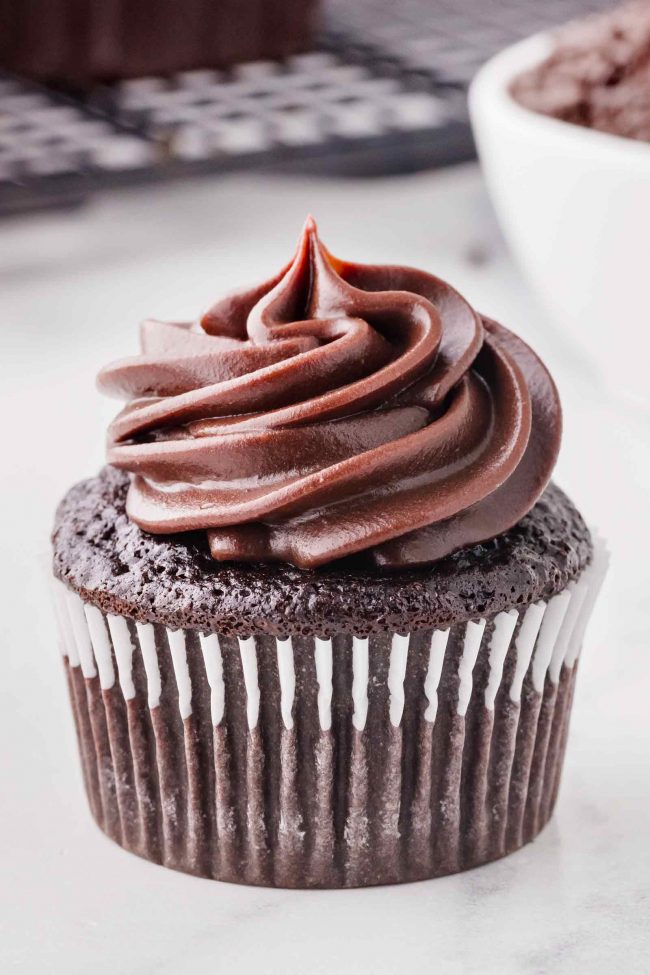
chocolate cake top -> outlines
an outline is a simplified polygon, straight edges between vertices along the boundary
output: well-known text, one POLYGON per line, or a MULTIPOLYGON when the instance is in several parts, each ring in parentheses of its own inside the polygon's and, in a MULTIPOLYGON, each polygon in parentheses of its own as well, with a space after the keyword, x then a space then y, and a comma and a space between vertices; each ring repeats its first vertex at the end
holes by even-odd
POLYGON ((313 220, 308 219, 293 260, 270 280, 219 301, 196 323, 144 322, 141 333, 142 354, 104 368, 98 379, 101 390, 129 400, 109 429, 108 462, 134 475, 127 499, 127 515, 144 530, 155 534, 205 530, 213 560, 244 562, 276 561, 312 568, 362 554, 368 565, 392 570, 431 564, 464 547, 497 536, 518 522, 532 507, 548 483, 560 447, 561 415, 556 388, 542 363, 518 337, 496 323, 480 316, 448 283, 414 268, 354 264, 334 258, 320 242, 313 220))
POLYGON ((551 483, 532 510, 512 529, 490 541, 468 547, 426 568, 387 573, 379 568, 362 568, 349 561, 314 570, 301 570, 290 565, 216 563, 212 558, 203 532, 162 536, 143 532, 125 513, 129 475, 107 466, 97 477, 74 486, 58 507, 53 538, 55 575, 86 600, 108 612, 121 614, 141 621, 241 635, 262 631, 277 636, 308 634, 326 637, 341 632, 361 634, 389 629, 406 633, 420 628, 445 627, 454 622, 483 616, 554 595, 580 574, 591 558, 592 543, 584 521, 564 493, 551 483))
POLYGON ((650 141, 650 0, 641 0, 600 15, 570 24, 557 33, 554 51, 541 64, 521 75, 512 85, 512 95, 524 106, 536 112, 589 128, 642 141, 650 141))

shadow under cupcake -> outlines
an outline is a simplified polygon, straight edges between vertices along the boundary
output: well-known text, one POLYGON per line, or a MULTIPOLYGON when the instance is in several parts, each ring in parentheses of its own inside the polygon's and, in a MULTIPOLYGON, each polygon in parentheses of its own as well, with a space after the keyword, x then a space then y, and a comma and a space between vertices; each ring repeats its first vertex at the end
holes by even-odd
POLYGON ((287 887, 340 887, 402 882, 448 874, 494 860, 532 840, 551 816, 559 785, 579 652, 606 561, 567 495, 548 482, 559 450, 561 416, 556 390, 540 359, 514 334, 477 314, 447 283, 415 269, 345 263, 328 254, 309 220, 293 261, 271 280, 218 302, 197 324, 143 323, 141 355, 106 367, 99 387, 129 401, 108 430, 108 465, 97 477, 73 487, 58 508, 53 538, 56 605, 86 788, 93 816, 103 830, 126 849, 167 866, 220 880, 287 887))

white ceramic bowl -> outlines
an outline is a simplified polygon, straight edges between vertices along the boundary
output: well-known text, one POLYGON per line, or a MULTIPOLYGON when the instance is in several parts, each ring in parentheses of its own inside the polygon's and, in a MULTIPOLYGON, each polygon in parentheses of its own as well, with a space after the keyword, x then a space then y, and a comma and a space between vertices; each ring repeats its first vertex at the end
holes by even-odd
POLYGON ((542 60, 552 48, 549 35, 538 35, 504 50, 481 69, 471 86, 469 104, 477 146, 491 196, 513 255, 557 324, 568 331, 610 387, 646 403, 650 400, 650 145, 588 129, 538 114, 519 105, 508 92, 511 81, 521 72, 542 60))

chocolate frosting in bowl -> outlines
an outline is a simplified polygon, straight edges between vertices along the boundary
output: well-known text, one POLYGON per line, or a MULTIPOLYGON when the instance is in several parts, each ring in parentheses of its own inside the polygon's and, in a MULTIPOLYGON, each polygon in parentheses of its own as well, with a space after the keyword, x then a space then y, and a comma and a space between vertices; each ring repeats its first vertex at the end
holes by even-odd
POLYGON ((307 569, 354 555, 387 569, 432 563, 463 547, 496 536, 514 525, 530 510, 548 482, 560 447, 561 413, 556 388, 542 363, 521 339, 491 320, 480 317, 452 287, 432 275, 407 267, 352 264, 333 257, 320 242, 314 222, 309 219, 293 260, 272 279, 219 301, 196 323, 145 322, 141 329, 141 355, 107 366, 97 378, 100 389, 129 401, 108 429, 108 463, 133 475, 126 506, 130 518, 146 531, 162 534, 206 529, 214 560, 285 561, 307 569))

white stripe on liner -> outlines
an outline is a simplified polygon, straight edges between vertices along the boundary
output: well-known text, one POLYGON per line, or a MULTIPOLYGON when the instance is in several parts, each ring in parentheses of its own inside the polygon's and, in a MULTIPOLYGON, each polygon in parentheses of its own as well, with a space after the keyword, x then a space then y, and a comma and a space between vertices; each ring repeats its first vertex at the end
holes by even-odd
POLYGON ((207 634, 200 633, 199 637, 208 681, 211 689, 211 718, 213 726, 218 726, 223 718, 225 707, 225 690, 223 676, 223 666, 220 646, 218 637, 215 633, 207 634))
POLYGON ((287 729, 291 729, 293 725, 292 712, 295 694, 295 675, 293 651, 291 638, 284 640, 276 639, 278 670, 280 686, 281 704, 281 712, 284 724, 287 729))
POLYGON ((400 725, 403 713, 405 700, 404 689, 404 683, 406 672, 410 635, 403 636, 395 633, 392 638, 392 642, 387 683, 389 694, 389 713, 391 722, 396 728, 400 725))
POLYGON ((435 630, 432 635, 430 649, 428 669, 424 685, 424 691, 429 703, 424 716, 428 722, 435 722, 438 706, 438 697, 437 693, 450 631, 449 628, 445 630, 435 630))
POLYGON ((93 678, 97 675, 90 637, 82 600, 76 593, 70 590, 66 590, 66 599, 72 628, 83 675, 87 678, 93 678))
POLYGON ((520 703, 523 681, 528 669, 537 637, 546 609, 546 602, 540 601, 529 606, 525 614, 515 643, 516 657, 515 669, 509 693, 511 700, 515 703, 520 703))
POLYGON ((550 598, 540 629, 532 664, 532 680, 534 689, 539 693, 543 692, 545 679, 557 637, 569 605, 571 594, 568 589, 550 598))
POLYGON ((96 606, 89 604, 84 604, 84 610, 99 675, 100 685, 103 690, 108 690, 115 685, 115 672, 112 657, 112 650, 103 614, 96 606))
POLYGON ((463 650, 458 669, 459 683, 457 713, 461 716, 465 715, 470 701, 473 685, 472 673, 478 654, 486 624, 485 618, 478 621, 468 621, 466 627, 463 650))
POLYGON ((573 581, 569 583, 567 589, 571 595, 570 601, 553 648, 548 674, 552 683, 557 684, 566 654, 570 638, 576 624, 579 612, 587 592, 587 586, 582 579, 577 582, 573 581))
POLYGON ((319 720, 322 730, 329 730, 331 726, 331 705, 333 689, 332 685, 333 663, 332 640, 315 638, 315 663, 318 686, 318 700, 319 720))
POLYGON ((488 681, 485 691, 485 707, 489 710, 494 710, 495 698, 501 682, 505 658, 507 653, 518 618, 518 612, 515 608, 499 613, 494 620, 494 628, 489 647, 489 674, 488 681))
POLYGON ((580 652, 585 633, 593 607, 602 586, 607 570, 609 562, 609 553, 603 540, 596 535, 594 553, 591 565, 586 569, 583 577, 587 583, 588 593, 583 602, 582 608, 577 621, 570 641, 565 660, 565 664, 569 668, 573 666, 580 652))
POLYGON ((54 577, 52 591, 56 616, 59 624, 61 649, 63 656, 67 658, 71 667, 79 666, 79 658, 66 601, 66 586, 54 577))
POLYGON ((178 692, 178 701, 181 718, 184 720, 192 714, 192 693, 191 682, 188 668, 185 635, 184 630, 173 630, 166 628, 167 636, 171 654, 178 692))
POLYGON ((132 677, 132 666, 133 646, 127 623, 125 618, 117 615, 107 614, 107 620, 117 663, 119 681, 125 700, 129 700, 135 698, 135 689, 132 677))
POLYGON ((151 710, 159 706, 162 688, 155 638, 155 631, 153 625, 149 623, 135 623, 147 680, 148 706, 151 710))
POLYGON ((368 648, 368 638, 355 637, 353 637, 352 655, 353 677, 352 689, 353 707, 353 723, 357 730, 363 730, 367 719, 368 705, 368 679, 369 671, 368 648))
POLYGON ((253 637, 238 640, 240 649, 243 673, 247 696, 247 717, 249 729, 253 729, 257 726, 259 713, 260 695, 255 641, 253 637))

